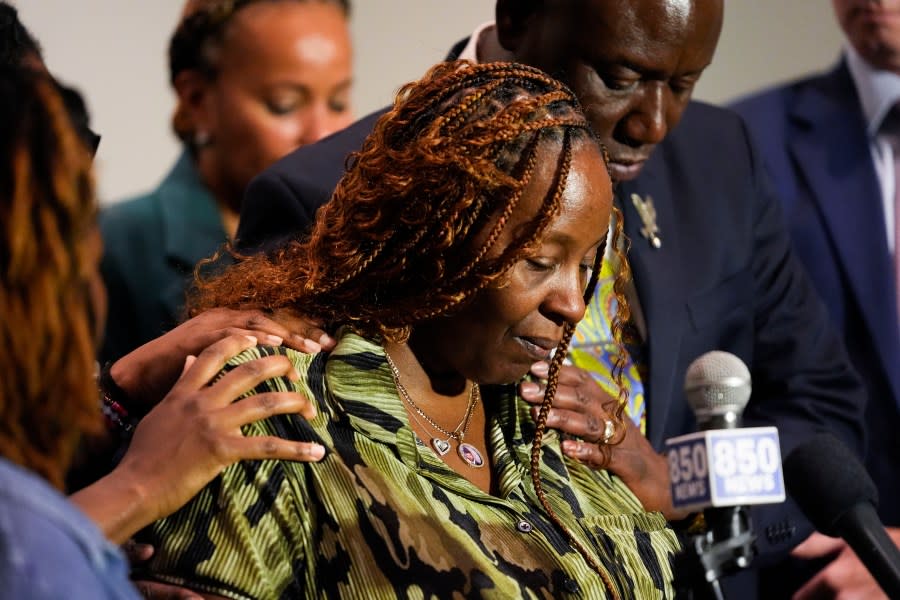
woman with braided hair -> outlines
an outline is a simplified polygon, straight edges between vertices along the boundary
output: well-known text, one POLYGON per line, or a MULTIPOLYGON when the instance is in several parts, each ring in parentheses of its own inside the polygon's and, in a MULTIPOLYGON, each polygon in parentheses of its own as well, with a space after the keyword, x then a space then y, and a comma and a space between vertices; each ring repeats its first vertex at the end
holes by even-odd
MULTIPOLYGON (((476 65, 462 62, 437 65, 419 82, 405 86, 350 164, 331 201, 320 210, 312 234, 274 252, 247 257, 212 279, 199 280, 191 305, 195 314, 219 306, 268 310, 293 309, 339 329, 337 346, 329 353, 306 355, 282 348, 255 348, 232 363, 271 353, 287 354, 302 376, 295 382, 272 379, 262 389, 296 389, 312 398, 319 414, 310 421, 279 416, 244 429, 246 433, 320 442, 328 451, 320 463, 245 462, 228 469, 186 507, 151 527, 148 538, 157 548, 148 576, 217 597, 242 598, 324 597, 363 598, 527 597, 655 598, 672 596, 671 560, 679 544, 660 513, 648 513, 615 475, 574 462, 562 452, 559 435, 545 428, 557 376, 575 325, 583 315, 604 252, 612 207, 611 183, 597 143, 570 90, 537 69, 508 63, 476 65), (551 360, 545 401, 536 422, 514 386, 540 358, 551 360)), ((608 408, 621 419, 622 404, 608 408)))

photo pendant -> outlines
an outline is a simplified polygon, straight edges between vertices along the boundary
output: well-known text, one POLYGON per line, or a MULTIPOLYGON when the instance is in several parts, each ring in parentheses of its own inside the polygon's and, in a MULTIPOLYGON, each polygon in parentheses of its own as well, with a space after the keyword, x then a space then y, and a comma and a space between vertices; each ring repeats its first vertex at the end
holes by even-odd
POLYGON ((445 456, 449 452, 450 448, 449 440, 444 440, 437 438, 432 438, 431 444, 435 451, 441 456, 445 456))
POLYGON ((484 460, 478 449, 472 445, 467 443, 460 443, 457 448, 457 451, 461 459, 470 466, 474 468, 479 468, 484 466, 484 460))

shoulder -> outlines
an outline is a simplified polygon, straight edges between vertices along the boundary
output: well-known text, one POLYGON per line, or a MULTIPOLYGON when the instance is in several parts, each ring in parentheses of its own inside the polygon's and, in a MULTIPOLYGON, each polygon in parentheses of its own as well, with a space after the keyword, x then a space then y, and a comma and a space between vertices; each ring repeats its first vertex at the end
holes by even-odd
POLYGON ((159 214, 160 208, 160 197, 158 189, 150 192, 115 202, 107 205, 100 211, 99 220, 101 228, 118 227, 124 224, 136 223, 150 219, 159 214))
POLYGON ((153 190, 118 201, 113 202, 103 207, 98 218, 104 236, 114 236, 123 237, 136 235, 146 235, 148 228, 152 231, 163 228, 164 221, 186 219, 192 222, 199 220, 194 214, 198 204, 202 207, 203 221, 216 216, 215 201, 201 181, 193 161, 189 155, 182 153, 162 180, 153 190))
POLYGON ((708 170, 710 161, 717 162, 733 162, 734 154, 746 154, 748 141, 745 123, 734 111, 697 101, 691 101, 685 111, 680 122, 659 145, 653 155, 660 155, 668 163, 677 162, 681 168, 694 163, 703 166, 704 170, 708 170))
POLYGON ((112 257, 132 254, 137 258, 146 259, 145 252, 150 251, 156 252, 163 239, 163 230, 162 207, 158 190, 128 199, 102 207, 98 217, 98 222, 104 245, 104 263, 108 263, 112 257))
MULTIPOLYGON (((247 397, 262 393, 273 392, 298 392, 316 404, 317 412, 322 413, 329 409, 323 390, 324 367, 329 353, 306 354, 284 346, 267 346, 263 345, 250 348, 229 360, 220 373, 219 377, 239 366, 257 359, 273 356, 284 356, 288 358, 299 375, 296 381, 285 376, 275 377, 263 381, 242 397, 247 397)), ((305 421, 301 418, 291 416, 278 416, 251 424, 244 427, 245 434, 258 435, 273 435, 273 427, 278 428, 280 421, 286 420, 296 424, 305 421)), ((274 431, 278 435, 284 436, 284 432, 274 431)))
POLYGON ((300 382, 291 382, 285 377, 273 378, 264 382, 250 393, 258 393, 262 391, 282 391, 305 386, 312 375, 312 365, 317 359, 321 360, 324 355, 323 353, 313 354, 306 354, 285 346, 274 346, 260 345, 249 348, 231 359, 222 370, 221 375, 241 365, 257 359, 273 356, 286 356, 300 375, 300 382))
POLYGON ((310 227, 314 220, 316 210, 328 201, 344 173, 347 159, 351 153, 360 150, 365 139, 374 127, 376 121, 387 109, 383 109, 368 116, 318 142, 297 149, 269 167, 250 182, 244 197, 237 236, 237 245, 244 250, 268 246, 286 238, 290 238, 310 227))
POLYGON ((785 112, 797 90, 796 86, 781 85, 761 90, 742 97, 730 104, 730 108, 740 115, 746 120, 765 119, 769 120, 785 112))
POLYGON ((680 122, 653 152, 647 166, 648 177, 662 178, 671 187, 683 193, 687 188, 705 190, 707 195, 711 189, 729 190, 745 186, 747 181, 755 177, 757 169, 755 152, 745 123, 736 113, 728 109, 691 101, 680 122))
POLYGON ((785 116, 800 97, 810 93, 829 95, 829 91, 843 75, 842 67, 832 71, 781 83, 755 91, 737 98, 729 103, 729 107, 749 122, 759 122, 774 121, 785 116))
POLYGON ((98 221, 104 245, 104 249, 102 261, 105 271, 115 264, 124 270, 134 268, 136 264, 145 264, 150 257, 159 255, 159 251, 164 235, 160 200, 157 194, 152 193, 132 198, 103 208, 99 214, 98 221))
POLYGON ((705 155, 714 150, 726 146, 746 143, 746 129, 741 118, 732 110, 697 101, 691 101, 688 106, 679 124, 661 145, 692 146, 707 148, 705 155))

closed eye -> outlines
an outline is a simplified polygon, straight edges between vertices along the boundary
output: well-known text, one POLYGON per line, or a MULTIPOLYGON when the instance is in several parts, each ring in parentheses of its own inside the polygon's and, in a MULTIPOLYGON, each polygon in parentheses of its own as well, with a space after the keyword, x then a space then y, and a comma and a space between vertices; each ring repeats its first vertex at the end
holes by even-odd
POLYGON ((544 271, 551 270, 554 266, 554 264, 545 260, 532 258, 530 259, 526 259, 526 263, 529 268, 536 271, 544 271))

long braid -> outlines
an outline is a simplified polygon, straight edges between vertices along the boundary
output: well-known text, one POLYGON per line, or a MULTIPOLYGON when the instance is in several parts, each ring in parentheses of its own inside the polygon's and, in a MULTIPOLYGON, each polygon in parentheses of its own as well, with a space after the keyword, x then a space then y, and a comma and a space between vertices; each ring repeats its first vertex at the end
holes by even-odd
POLYGON ((551 362, 549 368, 544 399, 540 407, 531 452, 530 473, 536 496, 553 523, 564 532, 570 543, 582 556, 588 564, 601 578, 610 595, 614 600, 618 600, 619 596, 608 573, 593 557, 586 547, 581 543, 561 520, 547 501, 540 474, 541 455, 543 436, 547 427, 547 419, 551 405, 557 389, 560 369, 576 326, 568 322, 564 328, 563 337, 551 362))
POLYGON ((618 444, 624 439, 625 431, 623 416, 625 408, 628 404, 628 386, 624 384, 625 371, 628 361, 628 352, 625 345, 633 340, 627 338, 631 335, 631 329, 627 327, 631 317, 631 311, 627 298, 626 291, 631 279, 631 272, 627 257, 629 241, 624 232, 624 224, 622 211, 614 205, 612 218, 614 225, 610 241, 611 249, 615 256, 616 271, 613 286, 613 294, 616 301, 616 312, 611 323, 611 332, 616 349, 613 361, 612 378, 618 390, 615 407, 610 416, 615 422, 618 434, 600 448, 604 456, 604 465, 609 461, 611 452, 609 447, 618 444))
MULTIPOLYGON (((572 544, 592 569, 599 574, 613 598, 619 598, 609 576, 606 571, 560 519, 547 500, 540 475, 541 456, 543 437, 547 427, 547 418, 557 390, 561 366, 567 355, 570 342, 577 326, 572 323, 565 323, 562 338, 558 345, 549 366, 544 398, 539 410, 531 452, 530 473, 536 496, 552 521, 561 529, 572 544)), ((571 166, 572 149, 570 136, 567 131, 563 153, 562 166, 559 171, 559 180, 552 203, 557 204, 561 201, 561 197, 571 166)), ((602 245, 595 254, 591 276, 583 297, 586 306, 589 303, 598 280, 604 249, 602 245)))
MULTIPOLYGON (((454 279, 458 280, 463 278, 480 263, 483 257, 490 251, 501 234, 515 208, 518 204, 526 187, 522 185, 510 198, 493 228, 468 266, 464 267, 454 279)), ((526 182, 531 180, 536 164, 538 136, 535 136, 529 145, 525 159, 525 163, 521 179, 526 182)))

